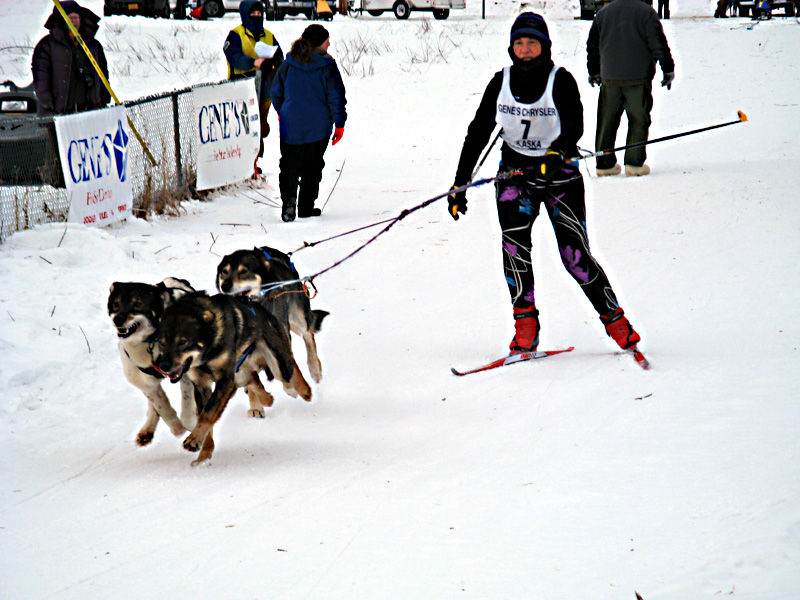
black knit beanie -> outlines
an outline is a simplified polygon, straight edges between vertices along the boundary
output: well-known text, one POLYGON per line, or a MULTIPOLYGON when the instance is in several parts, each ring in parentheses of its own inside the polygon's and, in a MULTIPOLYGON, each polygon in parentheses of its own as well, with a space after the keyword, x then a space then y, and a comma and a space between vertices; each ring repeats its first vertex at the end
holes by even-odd
POLYGON ((513 46, 514 41, 518 38, 525 37, 536 39, 542 44, 543 48, 549 49, 551 46, 548 29, 544 17, 535 13, 527 12, 519 15, 514 22, 511 28, 510 39, 510 44, 513 46))
POLYGON ((316 24, 312 24, 307 27, 302 34, 301 37, 306 40, 315 48, 323 44, 329 37, 329 33, 322 25, 316 24))

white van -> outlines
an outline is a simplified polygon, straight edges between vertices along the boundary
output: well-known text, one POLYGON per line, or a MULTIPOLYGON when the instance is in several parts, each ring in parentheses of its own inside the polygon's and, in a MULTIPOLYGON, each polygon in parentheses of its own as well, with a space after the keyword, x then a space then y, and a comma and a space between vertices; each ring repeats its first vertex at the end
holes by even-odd
POLYGON ((397 19, 407 19, 412 11, 425 11, 432 12, 435 19, 442 20, 448 17, 451 9, 465 9, 465 0, 348 0, 348 14, 355 17, 365 11, 372 16, 379 16, 386 11, 392 11, 397 19))

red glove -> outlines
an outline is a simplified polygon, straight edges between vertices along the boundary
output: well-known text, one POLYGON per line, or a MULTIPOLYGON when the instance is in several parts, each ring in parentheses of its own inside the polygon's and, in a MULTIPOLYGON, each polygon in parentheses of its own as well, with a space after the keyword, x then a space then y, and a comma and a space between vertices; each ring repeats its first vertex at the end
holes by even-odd
POLYGON ((342 138, 344 133, 344 128, 342 127, 336 127, 332 138, 332 145, 336 145, 342 138))

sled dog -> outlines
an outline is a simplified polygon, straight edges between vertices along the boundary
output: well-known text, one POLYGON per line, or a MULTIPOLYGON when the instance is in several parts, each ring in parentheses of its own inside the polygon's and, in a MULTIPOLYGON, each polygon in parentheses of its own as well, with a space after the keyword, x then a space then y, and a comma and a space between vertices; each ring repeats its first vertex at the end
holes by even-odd
POLYGON ((307 352, 307 362, 311 376, 318 384, 322 378, 322 368, 316 347, 315 334, 320 330, 323 319, 330 313, 322 310, 312 310, 298 273, 288 255, 278 250, 265 246, 251 250, 239 250, 224 257, 218 266, 216 282, 217 288, 221 293, 237 296, 245 296, 255 300, 276 316, 286 327, 303 339, 307 352), (285 281, 296 281, 284 286, 272 286, 285 281))
POLYGON ((197 465, 211 458, 214 448, 212 429, 238 387, 244 387, 250 400, 251 415, 255 416, 263 406, 272 406, 273 398, 264 388, 259 378, 259 372, 264 371, 269 379, 275 377, 281 381, 287 394, 311 401, 311 389, 298 368, 292 353, 288 332, 271 313, 257 303, 221 294, 212 296, 199 292, 185 296, 167 308, 158 327, 156 364, 173 382, 188 378, 197 390, 197 423, 182 445, 190 452, 201 452, 192 465, 197 465))
POLYGON ((139 446, 145 446, 152 441, 159 418, 165 421, 174 435, 178 436, 190 430, 183 426, 193 427, 195 409, 194 388, 188 380, 181 383, 182 408, 180 420, 160 384, 164 376, 153 368, 153 346, 158 325, 165 309, 183 295, 196 291, 184 279, 168 278, 155 285, 136 282, 115 282, 111 285, 107 306, 108 313, 117 331, 119 351, 126 379, 143 392, 148 401, 146 420, 137 435, 136 442, 139 446))

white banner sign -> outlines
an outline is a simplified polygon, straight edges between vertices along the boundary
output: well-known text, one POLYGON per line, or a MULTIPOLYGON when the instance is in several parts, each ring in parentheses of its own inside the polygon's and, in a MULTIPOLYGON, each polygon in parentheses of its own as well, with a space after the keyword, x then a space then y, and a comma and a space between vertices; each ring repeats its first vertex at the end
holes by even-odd
POLYGON ((203 190, 228 185, 252 177, 260 143, 260 126, 257 95, 253 79, 244 79, 220 85, 199 87, 192 90, 195 112, 195 130, 197 134, 197 190, 203 190))
POLYGON ((61 163, 67 190, 71 197, 68 221, 93 225, 106 225, 131 216, 132 188, 128 170, 128 145, 132 141, 124 106, 115 107, 71 115, 54 117, 61 163))

